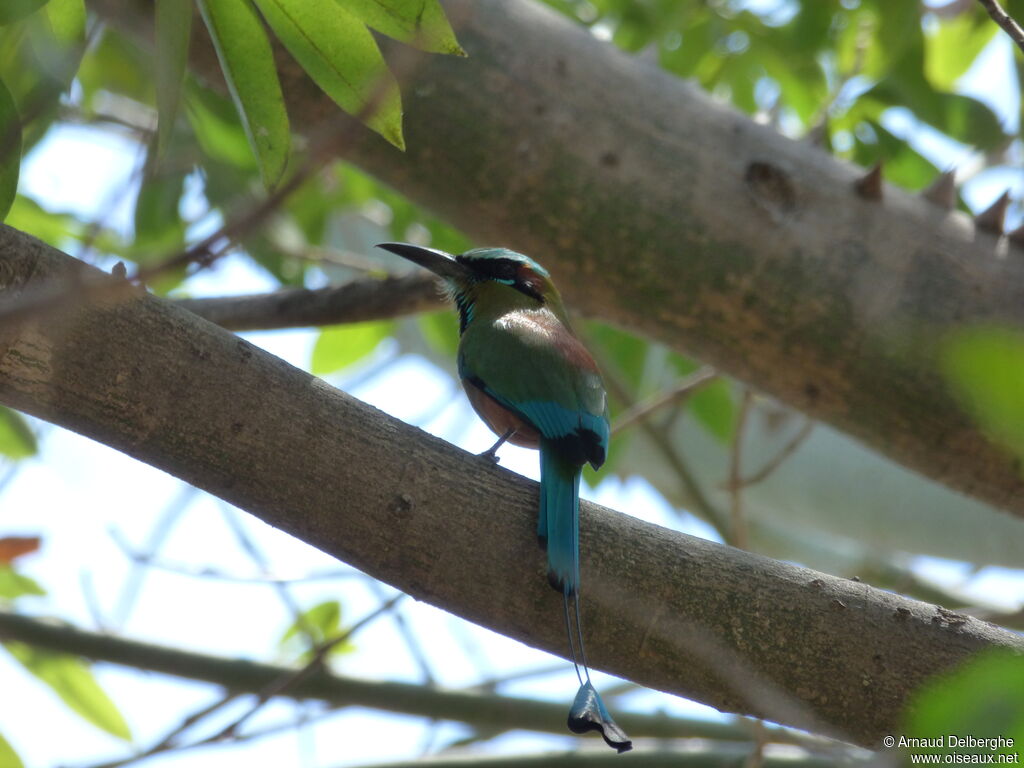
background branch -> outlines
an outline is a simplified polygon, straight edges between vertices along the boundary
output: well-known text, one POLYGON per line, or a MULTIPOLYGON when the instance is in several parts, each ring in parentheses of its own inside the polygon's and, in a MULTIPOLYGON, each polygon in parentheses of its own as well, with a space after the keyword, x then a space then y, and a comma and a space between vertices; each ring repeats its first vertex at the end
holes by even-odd
MULTIPOLYGON (((0 325, 0 402, 82 433, 192 483, 413 596, 554 654, 565 653, 558 594, 548 588, 535 538, 536 484, 397 421, 169 302, 137 293, 91 304, 81 301, 22 323, 0 325)), ((590 587, 583 614, 592 665, 660 690, 685 695, 726 711, 746 713, 867 744, 899 727, 903 702, 925 679, 988 647, 1024 650, 1024 639, 1000 628, 927 604, 660 528, 589 503, 582 509, 583 578, 590 587)), ((1 226, 0 304, 42 285, 82 284, 112 279, 21 232, 1 226)))
POLYGON ((1024 31, 1017 23, 1001 6, 997 0, 978 0, 996 24, 998 24, 1016 45, 1024 52, 1024 31))
MULTIPOLYGON (((336 707, 368 707, 382 711, 462 722, 478 728, 509 730, 520 729, 564 735, 565 704, 486 693, 439 689, 418 684, 362 680, 331 673, 322 664, 300 669, 198 653, 86 631, 71 626, 0 610, 0 640, 22 642, 33 646, 90 659, 220 685, 233 695, 250 694, 261 696, 272 688, 274 696, 299 700, 308 699, 320 700, 336 707)), ((701 738, 736 741, 751 738, 750 723, 727 724, 685 718, 617 712, 617 720, 637 738, 701 738)), ((824 746, 833 742, 817 741, 784 728, 766 728, 769 742, 824 746)))
POLYGON ((263 294, 207 298, 178 299, 176 304, 229 330, 239 331, 320 326, 390 318, 443 307, 442 297, 435 279, 428 274, 419 272, 399 277, 356 279, 340 285, 317 289, 285 289, 263 294))

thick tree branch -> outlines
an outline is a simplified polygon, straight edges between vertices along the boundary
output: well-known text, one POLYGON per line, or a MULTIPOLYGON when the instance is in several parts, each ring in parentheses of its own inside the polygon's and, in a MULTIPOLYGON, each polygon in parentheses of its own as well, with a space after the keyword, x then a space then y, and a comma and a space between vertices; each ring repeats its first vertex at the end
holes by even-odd
MULTIPOLYGON (((82 433, 190 482, 416 597, 541 649, 565 653, 559 596, 547 586, 534 535, 537 485, 385 415, 169 302, 140 293, 95 291, 93 302, 70 302, 52 311, 0 326, 0 402, 82 433)), ((904 700, 923 680, 985 648, 1000 647, 1024 651, 1024 639, 1005 630, 940 608, 660 528, 591 504, 582 509, 583 603, 592 665, 654 688, 695 698, 723 710, 746 713, 867 744, 898 727, 904 700)), ((38 289, 114 280, 18 231, 0 225, 0 306, 38 289)))
MULTIPOLYGON (((16 641, 101 662, 106 662, 216 684, 231 692, 259 695, 285 680, 294 680, 273 695, 296 699, 316 699, 338 707, 359 706, 397 713, 462 722, 484 729, 525 730, 564 734, 565 705, 548 702, 467 691, 445 690, 417 684, 364 680, 334 674, 319 666, 296 680, 298 669, 197 653, 83 630, 63 624, 0 610, 0 641, 16 641)), ((729 724, 657 715, 617 714, 617 719, 636 737, 663 738, 701 738, 738 741, 752 738, 752 731, 741 723, 729 724)), ((767 728, 766 739, 773 743, 812 744, 804 735, 777 728, 767 728)))
MULTIPOLYGON (((969 494, 1024 515, 1024 478, 1012 456, 987 441, 948 393, 936 365, 936 344, 950 328, 976 323, 1024 326, 1024 259, 997 257, 997 236, 976 230, 967 218, 887 187, 882 201, 864 200, 853 189, 860 171, 749 119, 641 59, 629 57, 530 0, 448 0, 446 5, 469 59, 427 55, 403 87, 408 151, 400 153, 366 130, 350 149, 353 162, 446 217, 481 242, 523 249, 550 267, 565 296, 578 309, 668 344, 861 439, 897 461, 969 494)), ((278 59, 294 125, 312 130, 326 119, 339 120, 336 108, 285 55, 278 59)), ((114 22, 152 29, 150 4, 132 0, 93 0, 91 5, 114 22)), ((213 50, 197 24, 191 66, 213 83, 221 80, 213 50)))
POLYGON ((442 307, 442 297, 435 279, 427 273, 416 273, 400 277, 358 279, 341 285, 318 289, 285 289, 265 294, 208 298, 181 299, 176 301, 178 305, 214 323, 235 331, 306 327, 391 318, 442 307))

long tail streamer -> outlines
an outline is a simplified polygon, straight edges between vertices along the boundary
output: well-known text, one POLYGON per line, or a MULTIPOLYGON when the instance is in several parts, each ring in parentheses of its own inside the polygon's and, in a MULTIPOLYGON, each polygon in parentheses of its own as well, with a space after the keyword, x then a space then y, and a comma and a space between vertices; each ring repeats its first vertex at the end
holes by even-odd
POLYGON ((580 734, 590 731, 598 731, 608 745, 614 748, 620 753, 628 751, 632 748, 632 743, 627 735, 611 716, 598 693, 591 682, 584 648, 582 628, 579 609, 579 595, 578 591, 572 596, 575 607, 575 634, 572 629, 569 608, 570 594, 567 588, 563 593, 563 601, 567 633, 574 665, 580 685, 566 722, 570 731, 580 734), (576 654, 576 643, 579 648, 579 661, 576 654))

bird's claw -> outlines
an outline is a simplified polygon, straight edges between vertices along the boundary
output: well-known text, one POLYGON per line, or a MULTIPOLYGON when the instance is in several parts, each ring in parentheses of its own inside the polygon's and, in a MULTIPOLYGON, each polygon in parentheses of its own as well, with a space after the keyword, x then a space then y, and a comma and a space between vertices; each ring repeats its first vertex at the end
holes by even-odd
POLYGON ((505 433, 501 435, 497 441, 486 451, 478 455, 483 458, 487 458, 491 463, 496 465, 501 461, 497 456, 497 451, 509 438, 513 436, 515 432, 515 428, 509 428, 505 433))
POLYGON ((484 459, 488 461, 493 465, 497 465, 500 463, 500 459, 497 455, 497 451, 493 448, 478 454, 478 457, 484 459))

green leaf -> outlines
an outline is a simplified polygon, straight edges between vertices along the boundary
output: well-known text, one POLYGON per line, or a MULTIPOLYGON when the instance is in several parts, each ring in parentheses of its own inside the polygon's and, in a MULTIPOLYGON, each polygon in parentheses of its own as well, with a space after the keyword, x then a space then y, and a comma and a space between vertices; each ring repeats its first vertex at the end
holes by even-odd
POLYGON ((698 420, 707 428, 709 432, 722 442, 728 444, 732 439, 735 429, 737 415, 735 404, 727 381, 720 379, 709 383, 689 398, 688 406, 698 420))
POLYGON ((254 0, 280 40, 322 90, 345 111, 356 116, 399 149, 404 149, 401 120, 402 115, 401 98, 398 85, 385 63, 374 38, 360 20, 349 13, 335 0, 254 0))
POLYGON ((213 42, 232 98, 238 111, 250 145, 259 163, 264 183, 268 188, 276 185, 284 173, 290 151, 290 127, 271 47, 258 13, 250 0, 196 0, 213 42))
POLYGON ((49 0, 45 8, 45 12, 51 28, 53 36, 64 45, 69 45, 81 42, 84 38, 86 19, 86 11, 83 0, 49 0))
POLYGON ((24 764, 16 752, 7 740, 0 733, 0 768, 24 768, 24 764))
POLYGON ((940 360, 942 370, 954 392, 981 429, 1013 452, 1024 462, 1024 339, 1024 333, 1017 330, 994 328, 970 328, 953 332, 943 341, 940 360))
POLYGON ((151 52, 143 52, 129 40, 107 26, 101 34, 99 40, 88 48, 77 71, 76 80, 82 91, 82 108, 87 111, 101 106, 97 102, 111 93, 125 96, 135 101, 148 104, 154 100, 155 66, 151 52))
POLYGON ((318 604, 303 612, 300 617, 293 622, 281 637, 281 643, 285 643, 295 638, 300 638, 311 632, 318 643, 333 636, 338 632, 341 616, 341 606, 337 600, 330 600, 318 604))
POLYGON ((38 449, 37 442, 34 434, 21 414, 5 407, 0 405, 0 454, 13 459, 22 459, 36 454, 38 449))
POLYGON ((155 57, 156 75, 156 96, 158 115, 157 157, 165 157, 179 109, 186 70, 192 18, 191 0, 156 0, 155 13, 156 53, 155 57))
POLYGON ((23 596, 43 596, 47 593, 34 579, 16 572, 11 566, 0 562, 0 600, 10 601, 23 596))
POLYGON ((179 250, 184 243, 185 227, 179 213, 179 205, 184 186, 185 174, 180 172, 158 173, 149 172, 145 175, 137 196, 134 217, 135 242, 138 250, 137 259, 139 263, 162 260, 170 253, 179 250))
POLYGON ((345 369, 370 355, 384 339, 388 338, 392 331, 393 321, 370 321, 330 327, 322 330, 314 346, 311 363, 311 372, 318 376, 345 369))
POLYGON ((53 690, 67 706, 89 722, 113 736, 127 741, 131 740, 130 729, 115 705, 96 681, 88 665, 79 658, 33 647, 22 643, 8 642, 4 646, 24 667, 53 690))
POLYGON ((0 222, 4 221, 13 203, 17 190, 21 159, 21 123, 16 104, 10 92, 1 80, 0 82, 0 222))
POLYGON ((439 354, 453 358, 456 356, 459 342, 458 319, 455 313, 450 311, 427 313, 419 316, 418 321, 421 332, 427 343, 439 354))
POLYGON ((60 248, 66 246, 68 241, 80 234, 81 226, 74 217, 67 214, 51 212, 45 209, 32 199, 22 195, 17 195, 6 219, 8 225, 22 231, 31 233, 36 237, 53 246, 60 248))
POLYGON ((936 746, 910 748, 910 753, 923 754, 955 755, 961 759, 969 755, 1004 755, 1017 754, 1024 743, 1024 658, 1003 651, 978 655, 951 673, 934 678, 916 694, 910 707, 905 732, 908 737, 931 740, 936 746), (993 740, 973 745, 953 742, 951 737, 968 738, 993 740))
POLYGON ((663 47, 660 56, 661 65, 681 76, 691 77, 700 66, 703 59, 712 54, 713 48, 717 39, 718 29, 721 19, 715 14, 705 12, 693 15, 689 26, 682 29, 682 43, 671 47, 663 47))
POLYGON ((345 10, 357 17, 365 24, 388 36, 430 52, 466 56, 465 52, 458 43, 444 12, 437 0, 334 0, 344 6, 345 10))
MULTIPOLYGON (((648 345, 630 334, 608 325, 588 322, 588 343, 593 344, 598 358, 614 368, 607 374, 622 378, 634 390, 633 394, 640 396, 644 394, 638 391, 642 381, 647 359, 648 345)), ((615 413, 613 408, 613 418, 615 413)))
POLYGON ((33 13, 46 4, 47 0, 4 0, 0 5, 0 25, 4 25, 12 23, 21 19, 33 13))
POLYGON ((783 48, 769 48, 765 46, 757 46, 756 52, 770 77, 776 80, 781 90, 783 103, 792 109, 805 124, 817 118, 829 98, 829 90, 821 64, 813 57, 805 58, 792 56, 790 52, 783 48))
POLYGON ((79 63, 81 42, 84 36, 85 12, 81 0, 50 0, 44 10, 25 19, 29 44, 37 66, 43 76, 51 81, 52 95, 57 96, 70 86, 79 63))
MULTIPOLYGON (((342 612, 340 603, 336 600, 329 600, 320 603, 303 612, 288 628, 281 637, 279 644, 283 651, 289 652, 298 646, 300 659, 307 661, 312 657, 316 647, 324 645, 343 633, 341 624, 342 612)), ((331 648, 330 655, 352 652, 356 647, 346 640, 331 648)))
MULTIPOLYGON (((722 378, 706 385, 688 398, 687 406, 701 424, 724 445, 730 444, 735 430, 737 411, 729 383, 722 378)), ((694 372, 700 367, 698 363, 673 352, 668 358, 672 366, 681 376, 686 376, 694 372)))
POLYGON ((861 101, 874 100, 885 106, 908 108, 920 119, 960 142, 985 150, 992 149, 1005 143, 1007 137, 1003 131, 999 120, 989 107, 976 99, 960 94, 939 92, 933 89, 919 72, 911 74, 902 72, 880 82, 861 97, 861 101))
POLYGON ((936 31, 925 37, 925 76, 937 90, 951 91, 955 83, 968 69, 996 33, 997 27, 985 13, 979 9, 940 19, 936 31))
MULTIPOLYGON (((256 169, 258 166, 237 112, 228 101, 212 91, 190 82, 187 92, 187 114, 192 130, 201 149, 208 157, 247 172, 256 169)), ((207 178, 207 190, 215 186, 220 175, 207 178)))
MULTIPOLYGON (((124 255, 139 264, 160 263, 170 255, 182 251, 185 242, 186 226, 180 215, 179 205, 184 186, 185 173, 181 171, 154 171, 155 164, 152 155, 137 196, 134 219, 134 240, 126 250, 124 255)), ((187 270, 183 264, 180 269, 165 270, 148 285, 157 295, 165 295, 180 284, 187 270)))

